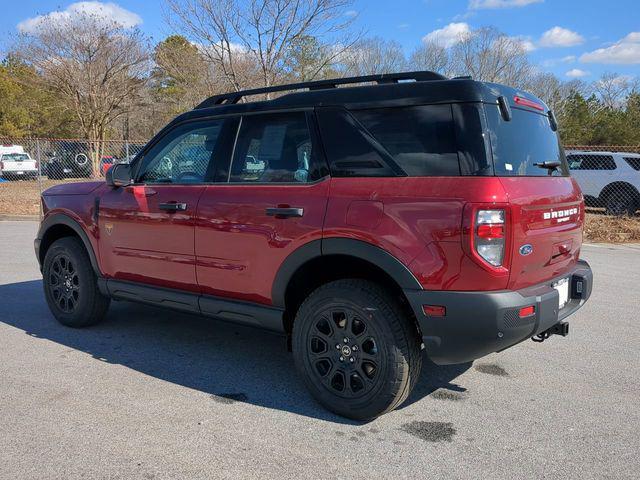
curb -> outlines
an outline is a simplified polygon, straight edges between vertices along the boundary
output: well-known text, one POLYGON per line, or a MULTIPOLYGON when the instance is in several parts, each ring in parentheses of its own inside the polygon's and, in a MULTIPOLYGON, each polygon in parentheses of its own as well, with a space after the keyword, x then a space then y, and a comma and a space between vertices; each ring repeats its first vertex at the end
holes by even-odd
POLYGON ((40 221, 40 216, 38 215, 6 215, 0 214, 0 221, 40 221))

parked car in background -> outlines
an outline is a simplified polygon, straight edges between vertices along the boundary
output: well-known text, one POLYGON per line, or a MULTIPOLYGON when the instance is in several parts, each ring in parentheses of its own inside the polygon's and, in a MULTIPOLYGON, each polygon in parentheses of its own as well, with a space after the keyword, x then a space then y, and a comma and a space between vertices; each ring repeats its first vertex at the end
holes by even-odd
POLYGON ((579 184, 585 198, 586 205, 592 207, 603 207, 608 215, 633 215, 640 207, 640 154, 614 152, 567 151, 567 158, 571 174, 579 184))
POLYGON ((112 156, 111 156, 106 155, 101 157, 100 164, 100 171, 102 176, 104 176, 109 169, 116 163, 120 163, 112 156))
POLYGON ((71 141, 58 144, 55 151, 47 152, 47 176, 52 179, 75 178, 83 177, 88 178, 93 175, 93 168, 89 146, 86 142, 76 141, 71 141))
POLYGON ((25 151, 23 146, 17 145, 2 145, 0 148, 0 177, 7 180, 18 179, 35 179, 38 175, 38 166, 36 160, 32 159, 29 154, 25 151))

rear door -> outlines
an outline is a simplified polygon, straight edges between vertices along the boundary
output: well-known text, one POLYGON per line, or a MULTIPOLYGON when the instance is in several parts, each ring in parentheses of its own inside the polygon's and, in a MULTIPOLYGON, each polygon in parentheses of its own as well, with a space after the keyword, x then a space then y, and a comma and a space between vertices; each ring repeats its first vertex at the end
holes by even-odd
POLYGON ((322 237, 322 229, 330 184, 327 169, 323 165, 314 132, 312 115, 306 111, 246 115, 241 118, 230 169, 217 172, 217 183, 207 186, 201 198, 196 219, 195 244, 198 283, 205 294, 270 304, 272 286, 276 274, 286 257, 302 245, 322 237))
POLYGON ((547 115, 526 108, 512 107, 512 120, 504 121, 497 106, 487 105, 486 111, 495 171, 505 189, 509 200, 511 217, 507 224, 513 229, 510 255, 511 261, 509 288, 518 289, 557 277, 574 265, 578 258, 582 240, 582 230, 584 219, 584 207, 582 194, 578 185, 570 176, 565 157, 557 135, 552 129, 547 115), (559 162, 560 166, 555 169, 547 169, 536 165, 544 162, 559 162))
POLYGON ((216 160, 216 147, 224 136, 225 120, 206 120, 182 124, 166 134, 141 158, 135 167, 136 175, 135 183, 128 187, 109 190, 101 199, 99 212, 100 256, 104 272, 108 277, 185 290, 198 291, 195 268, 194 235, 195 214, 198 202, 206 187, 206 180, 216 160))

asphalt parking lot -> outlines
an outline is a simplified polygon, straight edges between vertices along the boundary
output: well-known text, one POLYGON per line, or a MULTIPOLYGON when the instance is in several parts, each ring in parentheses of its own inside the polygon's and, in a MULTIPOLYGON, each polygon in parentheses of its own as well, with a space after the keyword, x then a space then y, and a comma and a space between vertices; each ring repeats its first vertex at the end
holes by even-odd
POLYGON ((638 478, 640 467, 640 351, 640 246, 584 246, 583 255, 594 268, 595 286, 591 301, 571 319, 571 335, 538 344, 528 341, 509 350, 468 364, 445 367, 426 364, 418 387, 403 407, 368 424, 351 422, 326 412, 310 398, 297 376, 282 339, 253 330, 122 302, 114 303, 104 324, 77 331, 57 324, 46 307, 31 243, 37 229, 36 222, 0 222, 0 478, 394 478, 638 478))

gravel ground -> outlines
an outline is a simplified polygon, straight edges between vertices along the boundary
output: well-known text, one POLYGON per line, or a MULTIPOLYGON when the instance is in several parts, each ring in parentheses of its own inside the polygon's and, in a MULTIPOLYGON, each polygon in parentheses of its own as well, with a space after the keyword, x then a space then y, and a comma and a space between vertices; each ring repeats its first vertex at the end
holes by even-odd
POLYGON ((56 323, 46 307, 31 243, 38 226, 33 222, 0 222, 0 478, 325 478, 580 478, 638 478, 640 442, 640 336, 636 310, 640 301, 640 246, 585 246, 583 256, 593 265, 596 281, 592 300, 571 319, 571 335, 538 344, 527 341, 507 351, 467 364, 445 367, 426 364, 418 387, 403 407, 370 423, 355 423, 327 413, 310 398, 296 374, 282 339, 253 330, 122 302, 114 303, 105 323, 85 330, 68 329, 56 323))

